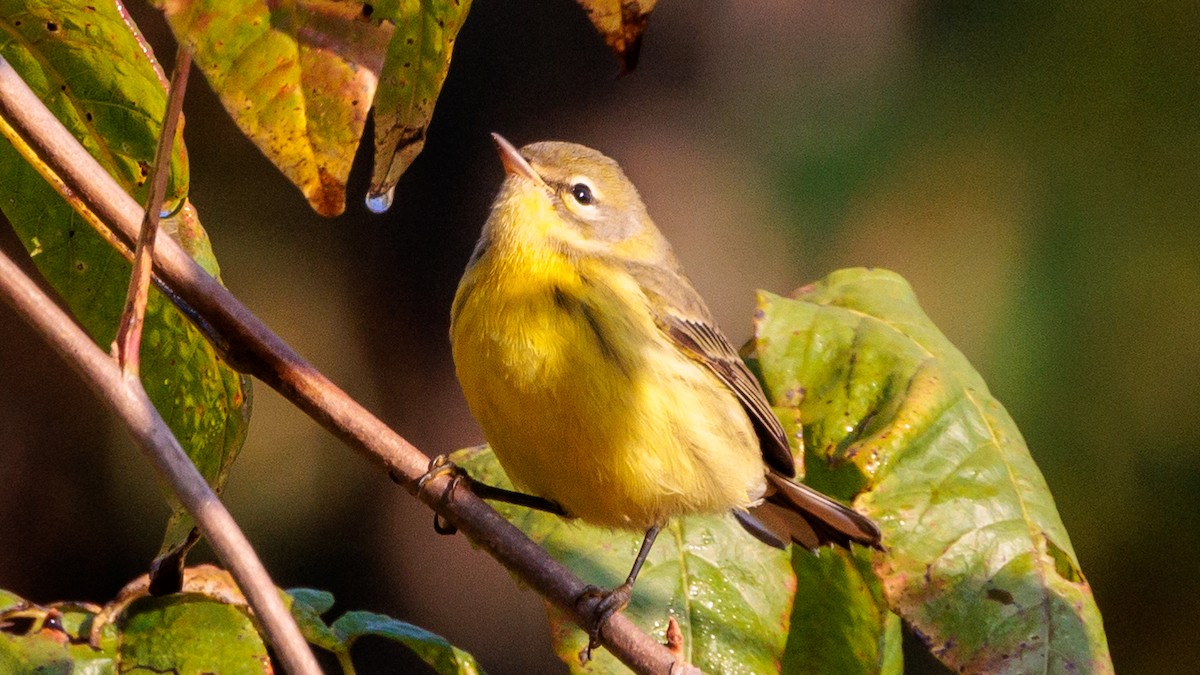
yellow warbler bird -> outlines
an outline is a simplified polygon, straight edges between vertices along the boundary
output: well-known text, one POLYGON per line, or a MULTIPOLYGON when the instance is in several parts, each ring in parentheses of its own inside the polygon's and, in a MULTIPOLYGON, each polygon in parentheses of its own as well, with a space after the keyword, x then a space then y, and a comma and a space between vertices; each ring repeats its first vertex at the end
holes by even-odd
MULTIPOLYGON (((464 394, 500 464, 516 486, 536 498, 515 500, 606 527, 645 530, 646 538, 625 584, 601 596, 592 631, 593 641, 607 616, 627 604, 635 578, 660 528, 674 516, 730 511, 759 540, 782 547, 793 541, 812 549, 827 543, 879 546, 880 532, 871 520, 790 478, 796 474, 787 439, 760 386, 715 323, 707 307, 684 274, 667 241, 652 222, 636 190, 615 161, 592 149, 563 142, 534 143, 519 150, 493 133, 507 175, 457 291, 450 320, 453 357, 464 394)), ((506 499, 494 490, 480 496, 506 499)))

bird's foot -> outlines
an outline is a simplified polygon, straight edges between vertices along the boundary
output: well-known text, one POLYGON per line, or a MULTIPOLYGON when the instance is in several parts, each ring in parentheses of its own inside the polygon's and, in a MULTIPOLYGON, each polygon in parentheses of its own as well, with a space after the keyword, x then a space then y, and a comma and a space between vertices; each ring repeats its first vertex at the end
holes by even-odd
MULTIPOLYGON (((435 457, 431 460, 426 472, 417 480, 416 490, 419 495, 429 481, 443 475, 450 475, 450 481, 445 492, 446 497, 450 496, 467 475, 463 470, 449 459, 448 455, 443 454, 435 457)), ((438 534, 447 535, 454 535, 458 529, 440 515, 435 513, 434 520, 434 529, 438 534)))
POLYGON ((580 652, 579 657, 581 664, 586 664, 591 658, 592 651, 600 645, 600 632, 611 616, 628 605, 632 595, 632 584, 627 582, 611 590, 607 590, 593 586, 587 586, 576 601, 577 606, 593 603, 590 610, 591 616, 589 623, 589 642, 586 648, 580 652))

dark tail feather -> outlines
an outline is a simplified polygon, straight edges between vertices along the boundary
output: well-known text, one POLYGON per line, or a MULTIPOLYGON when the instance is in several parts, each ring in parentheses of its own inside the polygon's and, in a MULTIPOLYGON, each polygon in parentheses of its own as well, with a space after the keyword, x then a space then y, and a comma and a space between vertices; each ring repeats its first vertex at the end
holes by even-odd
POLYGON ((776 546, 789 542, 795 542, 811 550, 830 543, 848 548, 851 542, 882 550, 879 529, 871 520, 836 501, 802 484, 796 483, 773 472, 768 472, 768 491, 765 502, 747 512, 735 512, 735 517, 748 532, 765 543, 776 546))

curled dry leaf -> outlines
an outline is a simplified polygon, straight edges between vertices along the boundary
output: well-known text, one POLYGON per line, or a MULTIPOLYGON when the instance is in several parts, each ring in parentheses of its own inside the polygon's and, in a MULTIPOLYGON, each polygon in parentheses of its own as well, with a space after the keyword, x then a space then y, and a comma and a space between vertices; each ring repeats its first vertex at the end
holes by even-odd
POLYGON ((642 37, 648 23, 649 16, 658 0, 578 0, 579 4, 584 8, 593 24, 615 54, 620 59, 623 73, 631 72, 637 65, 642 37))

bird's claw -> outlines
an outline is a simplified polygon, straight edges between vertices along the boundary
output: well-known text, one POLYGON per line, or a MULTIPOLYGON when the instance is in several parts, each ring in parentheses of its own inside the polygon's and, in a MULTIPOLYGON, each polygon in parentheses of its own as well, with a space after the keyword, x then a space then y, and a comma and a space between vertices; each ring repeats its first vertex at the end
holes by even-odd
MULTIPOLYGON (((445 492, 446 496, 452 495, 460 482, 466 477, 466 473, 449 459, 448 455, 442 454, 432 458, 426 472, 416 481, 416 492, 421 493, 429 481, 439 476, 448 474, 451 478, 445 492)), ((439 514, 435 513, 434 520, 434 531, 442 535, 454 535, 458 529, 439 514)))
POLYGON ((600 632, 611 616, 628 605, 632 594, 632 585, 628 582, 611 590, 607 590, 594 586, 587 586, 576 600, 576 605, 582 605, 590 601, 596 602, 591 609, 590 629, 588 630, 589 642, 586 648, 580 652, 579 657, 582 664, 586 664, 591 658, 591 654, 594 649, 600 646, 600 632))
POLYGON ((448 455, 442 454, 436 456, 430 460, 426 473, 416 480, 416 488, 418 492, 422 491, 427 483, 431 480, 439 476, 448 474, 452 476, 452 480, 447 491, 452 492, 464 473, 460 467, 450 460, 448 455))

